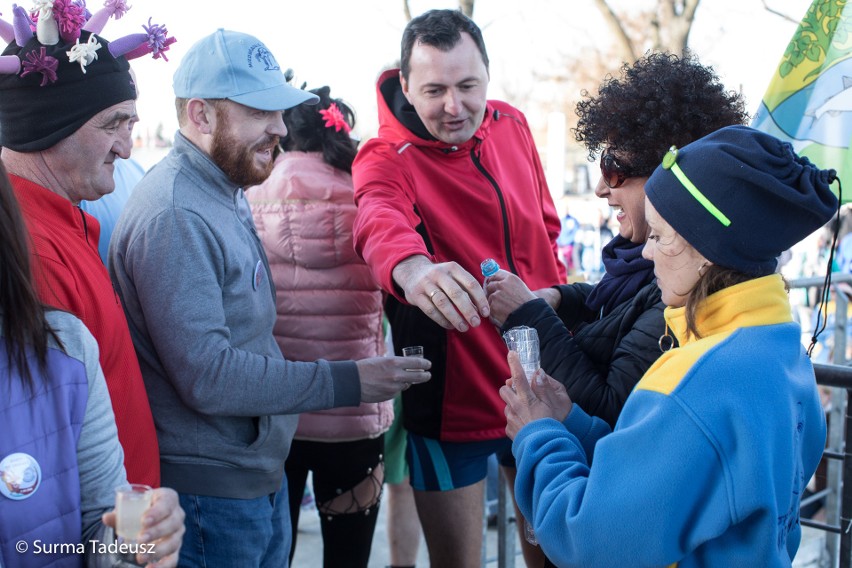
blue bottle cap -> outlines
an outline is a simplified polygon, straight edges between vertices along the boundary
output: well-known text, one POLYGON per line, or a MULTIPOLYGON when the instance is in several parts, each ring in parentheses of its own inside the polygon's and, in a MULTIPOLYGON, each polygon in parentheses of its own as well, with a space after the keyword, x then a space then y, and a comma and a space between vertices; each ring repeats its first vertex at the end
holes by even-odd
POLYGON ((480 266, 481 268, 482 275, 487 278, 495 274, 500 268, 499 264, 492 258, 489 258, 482 261, 480 266))

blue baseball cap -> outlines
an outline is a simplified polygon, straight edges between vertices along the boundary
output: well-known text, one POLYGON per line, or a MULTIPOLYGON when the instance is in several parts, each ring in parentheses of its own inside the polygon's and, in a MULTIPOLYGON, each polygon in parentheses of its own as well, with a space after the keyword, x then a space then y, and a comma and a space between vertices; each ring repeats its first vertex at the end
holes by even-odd
POLYGON ((180 98, 228 99, 251 108, 267 111, 282 111, 303 103, 316 104, 319 100, 317 96, 307 91, 289 85, 283 72, 269 49, 259 39, 247 34, 221 29, 203 38, 193 45, 185 55, 174 75, 173 84, 175 95, 180 98))

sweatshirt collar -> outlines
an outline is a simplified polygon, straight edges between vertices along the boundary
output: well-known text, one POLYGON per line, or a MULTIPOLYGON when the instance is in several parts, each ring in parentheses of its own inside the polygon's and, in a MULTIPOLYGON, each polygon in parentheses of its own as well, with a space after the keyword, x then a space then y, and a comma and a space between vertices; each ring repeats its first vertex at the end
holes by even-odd
POLYGON ((213 161, 209 156, 182 134, 179 130, 175 137, 173 151, 178 162, 182 165, 185 172, 190 172, 200 179, 198 185, 204 191, 209 193, 215 197, 221 197, 229 203, 233 202, 235 193, 242 188, 230 179, 213 161))
POLYGON ((38 220, 42 224, 48 224, 53 227, 69 230, 82 236, 87 239, 91 237, 96 246, 100 230, 99 222, 93 217, 85 213, 68 199, 36 183, 13 174, 8 174, 20 205, 27 218, 38 220))
MULTIPOLYGON (((792 313, 783 279, 778 273, 751 280, 729 287, 709 296, 696 312, 696 320, 697 328, 702 337, 706 337, 739 328, 792 322, 792 313)), ((677 308, 665 308, 666 322, 681 346, 697 339, 691 336, 687 339, 686 312, 685 307, 677 308)))

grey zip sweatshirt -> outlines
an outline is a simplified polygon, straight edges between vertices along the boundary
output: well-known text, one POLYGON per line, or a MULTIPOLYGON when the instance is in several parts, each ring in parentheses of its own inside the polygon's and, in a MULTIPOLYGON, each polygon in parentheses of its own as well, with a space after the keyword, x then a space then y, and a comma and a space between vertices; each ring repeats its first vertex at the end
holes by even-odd
POLYGON ((355 362, 292 362, 284 360, 272 334, 275 317, 275 292, 265 254, 256 234, 251 213, 242 191, 199 149, 178 132, 173 150, 145 176, 136 188, 118 222, 110 246, 110 272, 125 309, 152 408, 160 446, 162 484, 180 492, 250 500, 280 489, 285 464, 299 412, 360 404, 360 383, 355 362))

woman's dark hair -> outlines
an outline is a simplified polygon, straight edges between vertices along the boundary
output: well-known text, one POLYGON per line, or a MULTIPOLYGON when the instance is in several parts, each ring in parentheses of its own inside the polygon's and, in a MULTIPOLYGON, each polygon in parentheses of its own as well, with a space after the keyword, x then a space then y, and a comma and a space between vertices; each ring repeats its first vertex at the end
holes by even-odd
POLYGON ((745 124, 748 118, 741 94, 726 90, 712 68, 701 64, 688 52, 681 57, 672 54, 654 53, 648 54, 631 65, 625 64, 621 69, 621 77, 606 76, 595 98, 583 91, 585 99, 578 103, 576 109, 579 120, 574 132, 576 140, 586 146, 591 161, 606 147, 613 149, 636 176, 650 176, 672 144, 681 147, 725 126, 745 124))
POLYGON ((711 264, 700 278, 687 298, 685 306, 685 315, 687 327, 687 333, 697 338, 702 338, 697 328, 696 316, 698 307, 712 294, 727 288, 756 278, 757 276, 744 273, 736 270, 711 264))
POLYGON ((34 386, 33 380, 27 358, 27 346, 32 347, 41 368, 45 365, 48 346, 48 337, 56 335, 46 321, 43 306, 37 297, 33 284, 29 256, 28 233, 4 165, 0 162, 0 247, 0 309, 3 337, 7 353, 7 363, 10 370, 19 372, 25 383, 34 386))
POLYGON ((335 168, 351 173, 351 167, 357 152, 357 142, 352 139, 348 131, 342 128, 338 131, 334 126, 326 126, 326 121, 320 112, 329 108, 332 104, 336 105, 350 129, 355 126, 355 112, 340 99, 331 99, 329 86, 309 90, 320 98, 317 105, 299 105, 283 112, 283 119, 289 134, 281 141, 283 151, 322 152, 324 161, 335 168))

